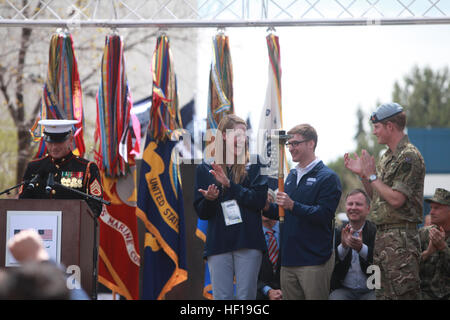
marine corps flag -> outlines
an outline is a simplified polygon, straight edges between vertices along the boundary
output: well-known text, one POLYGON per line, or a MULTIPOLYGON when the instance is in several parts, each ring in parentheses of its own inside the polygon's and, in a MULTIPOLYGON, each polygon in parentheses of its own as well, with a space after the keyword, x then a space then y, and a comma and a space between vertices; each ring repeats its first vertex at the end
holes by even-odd
POLYGON ((111 202, 111 205, 104 207, 100 217, 99 271, 98 281, 115 293, 117 293, 129 300, 135 300, 139 299, 139 276, 140 260, 136 213, 136 174, 135 167, 133 167, 133 172, 126 177, 114 178, 106 178, 102 173, 102 182, 104 190, 104 199, 111 202))
POLYGON ((165 36, 160 36, 157 41, 157 45, 152 60, 153 85, 152 90, 152 105, 150 111, 150 122, 140 172, 137 215, 144 223, 146 227, 144 254, 143 291, 142 299, 164 299, 166 294, 175 286, 187 279, 184 214, 183 200, 177 153, 175 146, 176 142, 170 140, 175 130, 181 127, 178 105, 176 81, 169 44, 169 39, 165 36))
POLYGON ((140 262, 136 210, 137 193, 136 186, 136 167, 134 157, 139 153, 140 131, 139 121, 131 115, 132 102, 125 71, 125 61, 123 53, 123 43, 120 35, 114 34, 106 36, 104 51, 101 68, 101 82, 97 96, 97 123, 95 135, 95 158, 101 173, 105 200, 111 201, 111 205, 104 207, 100 217, 99 272, 99 282, 127 299, 139 299, 139 276, 140 262))
POLYGON ((44 156, 46 152, 46 148, 43 138, 43 128, 38 123, 39 120, 48 119, 59 119, 76 120, 79 122, 73 126, 74 138, 73 153, 82 157, 84 155, 85 149, 83 134, 83 116, 82 93, 81 85, 73 45, 73 40, 71 34, 64 31, 52 35, 49 50, 49 58, 47 76, 43 89, 40 114, 34 124, 30 131, 34 141, 40 143, 37 153, 34 158, 40 158, 44 156))

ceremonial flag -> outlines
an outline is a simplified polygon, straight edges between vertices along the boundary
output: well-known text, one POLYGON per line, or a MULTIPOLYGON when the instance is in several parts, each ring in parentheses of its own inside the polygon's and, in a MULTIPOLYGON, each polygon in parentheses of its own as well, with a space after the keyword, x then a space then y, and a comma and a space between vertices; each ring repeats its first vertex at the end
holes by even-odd
POLYGON ((83 116, 82 93, 81 85, 73 45, 72 34, 65 32, 60 32, 56 34, 53 34, 50 42, 47 78, 43 88, 40 114, 30 130, 33 140, 40 143, 37 153, 34 158, 39 158, 45 155, 46 149, 43 137, 43 127, 38 125, 38 121, 44 119, 59 119, 78 120, 79 122, 73 126, 74 136, 73 154, 81 156, 84 156, 85 148, 83 134, 83 116))
POLYGON ((127 81, 123 51, 123 41, 119 35, 114 34, 106 36, 104 51, 101 68, 101 82, 97 96, 97 118, 95 136, 95 158, 102 175, 102 183, 105 200, 111 201, 111 205, 104 207, 100 217, 99 274, 99 282, 127 299, 139 299, 139 274, 140 262, 136 210, 137 193, 136 186, 136 167, 134 157, 139 154, 140 136, 140 127, 138 119, 131 115, 132 101, 127 81))
POLYGON ((174 147, 176 142, 168 140, 164 142, 156 142, 147 137, 146 147, 144 151, 141 168, 141 175, 139 187, 137 216, 145 223, 146 228, 144 254, 143 292, 142 299, 164 299, 165 295, 175 286, 187 279, 185 236, 184 211, 178 164, 173 160, 177 156, 174 147))
POLYGON ((175 146, 176 142, 170 140, 175 130, 181 127, 178 105, 176 81, 170 49, 169 40, 166 36, 161 36, 157 39, 157 43, 152 62, 153 87, 152 92, 152 105, 150 111, 150 120, 140 173, 137 215, 144 223, 146 228, 144 254, 143 291, 142 299, 164 299, 166 294, 175 286, 187 279, 184 214, 183 200, 178 160, 175 146))
POLYGON ((125 62, 123 54, 123 41, 119 35, 109 35, 106 37, 101 69, 101 84, 98 91, 97 98, 97 123, 95 135, 96 149, 95 156, 100 170, 105 172, 106 176, 113 178, 126 175, 129 170, 130 163, 139 152, 140 142, 140 129, 139 120, 130 113, 133 104, 127 80, 125 69, 125 62))
MULTIPOLYGON (((220 121, 225 115, 234 113, 233 98, 233 79, 232 64, 228 36, 221 34, 217 34, 213 39, 213 54, 210 73, 209 92, 208 101, 206 143, 212 143, 215 132, 220 121)), ((212 287, 210 279, 208 264, 205 261, 205 274, 203 296, 212 300, 212 287)), ((206 233, 208 221, 199 219, 198 218, 196 235, 206 243, 206 233)), ((205 148, 204 158, 213 156, 205 153, 211 148, 205 148)))
POLYGON ((227 35, 219 34, 213 38, 213 60, 211 64, 207 116, 207 129, 216 129, 220 121, 225 115, 234 113, 233 98, 233 87, 232 83, 233 77, 231 57, 229 45, 229 39, 227 35))
MULTIPOLYGON (((259 124, 258 138, 258 151, 261 160, 264 164, 268 164, 268 167, 264 168, 265 172, 270 177, 269 181, 271 189, 275 190, 277 186, 279 155, 278 144, 273 143, 269 136, 274 134, 273 130, 282 128, 282 110, 281 87, 281 73, 280 50, 278 35, 270 34, 266 38, 268 50, 269 62, 268 82, 265 100, 259 124)), ((287 172, 286 159, 284 164, 285 176, 287 172)))
POLYGON ((135 166, 133 166, 133 172, 126 177, 114 178, 106 178, 102 172, 102 182, 104 193, 104 199, 111 202, 111 205, 104 207, 100 217, 99 270, 98 281, 115 293, 118 293, 129 300, 134 300, 139 299, 139 280, 140 258, 137 226, 136 209, 136 175, 135 166))

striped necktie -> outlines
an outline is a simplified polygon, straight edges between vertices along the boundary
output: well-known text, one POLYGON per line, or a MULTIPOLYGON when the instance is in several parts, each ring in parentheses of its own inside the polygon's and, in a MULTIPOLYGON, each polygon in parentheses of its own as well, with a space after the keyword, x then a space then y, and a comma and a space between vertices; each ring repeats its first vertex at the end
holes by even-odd
POLYGON ((268 230, 265 232, 269 235, 268 246, 268 250, 269 258, 271 262, 274 269, 276 269, 278 258, 279 252, 277 243, 276 239, 274 235, 275 231, 273 230, 268 230))

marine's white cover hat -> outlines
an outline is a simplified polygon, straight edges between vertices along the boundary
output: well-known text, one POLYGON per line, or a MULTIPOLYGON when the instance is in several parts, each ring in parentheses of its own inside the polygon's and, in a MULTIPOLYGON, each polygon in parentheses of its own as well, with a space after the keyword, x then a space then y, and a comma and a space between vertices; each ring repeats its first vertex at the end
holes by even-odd
POLYGON ((71 131, 73 125, 78 123, 79 121, 75 120, 55 119, 46 119, 44 120, 40 120, 38 123, 44 127, 45 141, 50 142, 60 142, 64 141, 68 138, 71 131))

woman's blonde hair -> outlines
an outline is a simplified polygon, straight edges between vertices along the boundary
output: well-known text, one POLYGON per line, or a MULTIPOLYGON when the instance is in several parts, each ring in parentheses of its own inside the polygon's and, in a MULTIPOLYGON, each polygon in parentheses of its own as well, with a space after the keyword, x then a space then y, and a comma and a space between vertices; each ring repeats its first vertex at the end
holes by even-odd
MULTIPOLYGON (((243 124, 247 128, 246 122, 241 118, 233 114, 225 116, 219 123, 215 137, 215 148, 214 157, 215 163, 221 166, 225 173, 227 173, 226 160, 226 143, 223 142, 223 133, 227 134, 227 130, 233 130, 237 124, 243 124)), ((236 156, 235 157, 232 164, 231 169, 232 174, 234 183, 241 183, 244 179, 247 173, 245 168, 250 159, 248 148, 248 143, 246 138, 245 147, 245 152, 243 161, 237 161, 236 156)))

